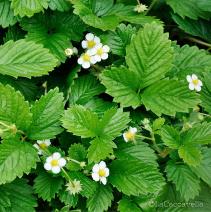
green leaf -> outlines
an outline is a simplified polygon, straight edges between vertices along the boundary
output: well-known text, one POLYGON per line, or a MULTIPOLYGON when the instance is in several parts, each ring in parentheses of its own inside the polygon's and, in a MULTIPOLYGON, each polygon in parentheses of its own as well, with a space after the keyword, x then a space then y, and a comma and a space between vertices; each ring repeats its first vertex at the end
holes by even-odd
POLYGON ((56 193, 58 193, 60 189, 61 189, 64 182, 62 177, 56 177, 46 172, 42 172, 35 178, 33 188, 34 186, 35 193, 37 193, 39 197, 43 199, 44 200, 51 201, 51 199, 55 198, 56 193))
POLYGON ((199 177, 210 186, 211 186, 211 162, 210 157, 211 159, 211 149, 209 148, 203 148, 202 151, 202 160, 200 165, 193 167, 191 167, 191 170, 199 177))
POLYGON ((200 147, 198 146, 193 146, 193 144, 186 144, 179 147, 178 151, 180 158, 181 158, 185 161, 184 162, 191 166, 196 166, 200 164, 202 156, 201 155, 200 147))
POLYGON ((69 2, 65 0, 50 0, 48 4, 49 8, 52 10, 56 10, 61 11, 59 12, 69 11, 71 7, 69 2))
POLYGON ((140 29, 138 33, 126 50, 126 61, 128 66, 130 70, 136 73, 139 80, 139 88, 144 88, 161 79, 164 78, 165 74, 171 69, 173 60, 173 50, 171 46, 171 41, 168 39, 169 35, 163 32, 163 28, 159 25, 154 23, 152 24, 146 24, 143 29, 140 29))
POLYGON ((155 193, 159 191, 162 187, 164 185, 164 181, 161 175, 157 169, 157 168, 153 166, 149 163, 150 164, 143 162, 145 161, 130 158, 130 159, 126 158, 124 159, 120 159, 114 160, 109 168, 110 168, 110 173, 109 179, 112 185, 116 187, 119 191, 127 195, 132 195, 137 196, 141 194, 155 193))
POLYGON ((28 32, 26 36, 27 40, 42 44, 45 48, 49 49, 52 54, 61 62, 65 62, 66 58, 65 49, 71 46, 70 40, 79 41, 82 39, 83 34, 85 27, 82 21, 76 16, 72 14, 59 12, 55 12, 51 13, 39 14, 30 18, 26 18, 21 21, 21 25, 24 30, 28 32))
POLYGON ((120 200, 118 204, 118 211, 123 212, 140 212, 141 209, 136 205, 133 201, 126 197, 122 197, 124 198, 120 200))
POLYGON ((61 124, 60 119, 63 114, 64 106, 63 99, 64 101, 63 94, 59 93, 59 89, 55 88, 54 90, 50 90, 47 94, 43 96, 37 101, 36 101, 31 110, 33 115, 32 118, 32 122, 30 127, 27 133, 28 137, 35 140, 40 140, 53 138, 62 131, 61 127, 60 126, 61 124))
POLYGON ((0 211, 5 212, 9 211, 12 212, 24 211, 25 212, 34 212, 35 210, 34 206, 35 208, 37 205, 37 203, 35 198, 32 194, 33 192, 32 187, 28 185, 26 180, 22 179, 17 179, 11 183, 3 185, 0 186, 0 197, 1 195, 0 204, 0 211), (4 203, 1 202, 4 201, 4 203))
POLYGON ((169 126, 167 125, 163 127, 161 131, 161 136, 162 140, 166 146, 167 146, 173 149, 178 149, 181 143, 180 138, 180 134, 178 130, 172 126, 169 126))
POLYGON ((97 183, 90 179, 86 176, 83 174, 79 172, 69 172, 68 174, 72 180, 73 180, 77 179, 76 180, 80 181, 82 189, 80 193, 83 196, 87 198, 89 198, 93 196, 98 186, 97 187, 97 183))
POLYGON ((204 11, 207 11, 211 12, 211 2, 206 0, 199 0, 201 1, 197 1, 197 6, 204 11))
POLYGON ((87 109, 82 106, 76 105, 72 106, 72 107, 65 111, 64 117, 62 119, 63 127, 67 129, 68 132, 72 132, 75 135, 80 136, 83 138, 95 137, 98 133, 97 131, 98 126, 98 122, 99 122, 97 114, 94 113, 87 109))
POLYGON ((144 92, 142 96, 142 100, 146 108, 149 110, 149 109, 156 114, 159 115, 163 114, 175 116, 176 112, 188 112, 189 107, 190 108, 194 108, 200 101, 198 96, 196 93, 192 92, 188 89, 188 85, 187 85, 182 82, 175 80, 168 80, 164 79, 166 80, 159 81, 159 83, 154 84, 147 88, 144 92))
POLYGON ((8 85, 4 86, 5 85, 0 84, 0 118, 1 122, 8 122, 11 124, 15 124, 18 129, 25 130, 28 128, 31 122, 31 115, 29 106, 28 102, 26 102, 20 92, 16 92, 12 87, 8 85))
POLYGON ((153 121, 152 128, 154 132, 155 130, 155 132, 161 129, 165 122, 165 119, 160 117, 156 119, 153 121))
POLYGON ((209 14, 203 11, 198 5, 198 0, 190 0, 186 1, 180 0, 174 1, 176 0, 166 0, 167 4, 172 8, 174 12, 178 14, 183 18, 188 17, 192 19, 197 20, 199 16, 200 17, 207 19, 209 18, 209 14), (190 9, 191 7, 191 11, 190 9))
POLYGON ((2 184, 7 183, 12 181, 17 177, 21 178, 25 172, 27 174, 30 173, 31 169, 36 167, 36 163, 39 159, 37 155, 37 151, 35 149, 32 145, 25 142, 16 142, 12 141, 14 142, 6 142, 2 144, 0 144, 0 174, 1 172, 0 179, 0 184, 2 184))
POLYGON ((194 198, 195 197, 199 194, 200 186, 200 181, 198 177, 194 174, 188 166, 174 163, 175 162, 169 161, 166 170, 168 180, 173 182, 175 184, 176 188, 184 199, 185 201, 189 201, 189 200, 194 198))
POLYGON ((114 143, 110 137, 96 137, 95 139, 91 141, 91 144, 88 150, 88 157, 89 163, 94 162, 96 163, 104 159, 109 156, 109 155, 113 153, 113 148, 116 148, 116 144, 114 143))
POLYGON ((17 17, 18 14, 20 17, 26 16, 30 17, 34 15, 36 13, 38 13, 42 11, 48 7, 48 1, 46 0, 12 0, 11 3, 12 8, 14 9, 14 13, 17 17))
POLYGON ((108 209, 111 205, 111 203, 114 197, 113 196, 111 187, 109 185, 105 186, 98 184, 97 189, 92 197, 91 197, 87 200, 87 204, 88 210, 90 212, 97 212, 108 211, 108 209))
POLYGON ((114 101, 118 103, 121 103, 121 106, 126 107, 127 107, 131 106, 135 108, 138 107, 141 103, 141 99, 139 93, 138 95, 138 91, 140 84, 139 78, 137 74, 131 71, 124 67, 114 67, 108 70, 104 70, 100 77, 102 81, 106 88, 106 93, 114 97, 114 101))
POLYGON ((204 73, 203 84, 203 88, 201 94, 201 102, 202 100, 201 104, 203 108, 204 106, 205 111, 206 111, 211 114, 211 85, 210 87, 211 83, 211 73, 206 73, 205 75, 204 73))
POLYGON ((125 56, 126 52, 126 46, 129 45, 133 37, 133 36, 136 32, 136 28, 131 26, 132 25, 126 25, 122 23, 122 24, 119 25, 114 32, 112 31, 111 31, 106 35, 103 38, 104 43, 108 45, 111 49, 112 53, 121 56, 125 56))
POLYGON ((183 144, 207 144, 211 143, 211 123, 209 123, 203 122, 205 123, 195 125, 195 126, 185 133, 183 135, 183 144))
POLYGON ((70 104, 79 104, 83 105, 87 103, 91 98, 104 92, 104 86, 101 85, 94 76, 90 75, 85 75, 76 79, 71 87, 70 96, 69 100, 70 104))
POLYGON ((15 42, 9 41, 0 47, 0 74, 13 76, 14 77, 25 77, 30 78, 33 76, 40 76, 48 74, 48 72, 52 71, 55 66, 56 66, 57 62, 57 60, 50 54, 48 50, 42 47, 42 45, 36 44, 31 41, 19 40, 15 42))
POLYGON ((211 56, 207 54, 208 53, 204 50, 199 50, 198 47, 194 46, 191 47, 187 45, 184 46, 176 49, 176 52, 174 62, 174 66, 171 71, 171 74, 178 77, 180 79, 186 80, 186 76, 192 74, 197 74, 201 75, 203 72, 207 72, 210 70, 211 66, 211 56))
POLYGON ((67 191, 64 189, 62 190, 60 190, 59 194, 59 198, 61 202, 70 207, 70 206, 75 207, 77 205, 78 201, 78 196, 76 195, 72 195, 67 191))
MULTIPOLYGON (((82 144, 76 143, 71 145, 68 151, 68 154, 70 158, 76 160, 80 162, 84 161, 86 158, 87 152, 85 148, 82 144)), ((81 168, 80 164, 70 161, 69 161, 67 165, 68 169, 72 171, 76 171, 81 169, 82 167, 81 168)))
POLYGON ((23 30, 20 29, 19 26, 15 25, 14 26, 10 26, 5 34, 4 38, 3 39, 4 43, 5 43, 11 40, 16 41, 24 38, 24 34, 25 35, 23 30))
POLYGON ((1 0, 0 3, 0 24, 3 28, 7 28, 6 27, 14 25, 17 21, 17 17, 15 17, 12 8, 11 10, 10 1, 8 0, 1 0))

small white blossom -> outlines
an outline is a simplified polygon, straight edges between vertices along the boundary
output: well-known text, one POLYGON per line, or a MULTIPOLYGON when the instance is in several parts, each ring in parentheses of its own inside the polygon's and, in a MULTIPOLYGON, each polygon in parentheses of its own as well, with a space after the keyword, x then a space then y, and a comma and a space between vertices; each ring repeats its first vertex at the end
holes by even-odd
POLYGON ((141 13, 148 10, 147 6, 143 4, 140 4, 136 5, 136 7, 134 9, 135 12, 141 13))
POLYGON ((57 174, 62 170, 60 169, 66 165, 66 160, 63 158, 62 158, 60 153, 56 152, 54 153, 49 157, 48 156, 44 165, 44 168, 48 171, 52 170, 51 171, 55 174, 57 174))
POLYGON ((78 182, 75 178, 73 181, 70 181, 66 184, 67 188, 66 190, 72 195, 74 195, 80 193, 81 189, 82 191, 82 186, 79 180, 78 182))
POLYGON ((108 53, 110 50, 109 46, 105 45, 104 45, 101 43, 99 44, 94 48, 92 50, 88 50, 90 51, 92 55, 94 55, 96 61, 99 62, 102 60, 106 60, 108 57, 108 53))
POLYGON ((191 90, 195 90, 199 92, 200 90, 201 92, 201 86, 203 86, 202 81, 198 79, 198 77, 194 74, 190 75, 186 75, 188 76, 186 78, 189 84, 189 89, 191 90))
POLYGON ((41 155, 42 155, 44 150, 48 148, 49 145, 50 147, 51 143, 49 139, 45 139, 47 140, 37 140, 37 143, 33 145, 38 151, 38 154, 41 155))
POLYGON ((80 58, 78 60, 78 64, 79 64, 85 69, 86 69, 90 68, 91 64, 95 64, 96 62, 95 57, 93 56, 91 51, 88 51, 86 52, 80 56, 80 58))
POLYGON ((102 160, 99 164, 95 164, 92 169, 92 177, 94 181, 99 181, 103 183, 105 185, 107 182, 107 178, 109 175, 109 170, 106 166, 106 163, 103 161, 102 160))
POLYGON ((65 52, 66 56, 70 57, 75 54, 76 56, 78 53, 78 51, 76 47, 72 47, 74 48, 69 48, 65 49, 65 52))
POLYGON ((130 127, 129 130, 123 133, 123 137, 125 141, 126 142, 130 141, 134 141, 135 140, 135 136, 137 132, 137 128, 134 128, 130 127))
POLYGON ((85 40, 82 41, 82 47, 85 49, 92 49, 96 47, 96 45, 100 44, 100 38, 91 33, 89 33, 85 36, 85 40))

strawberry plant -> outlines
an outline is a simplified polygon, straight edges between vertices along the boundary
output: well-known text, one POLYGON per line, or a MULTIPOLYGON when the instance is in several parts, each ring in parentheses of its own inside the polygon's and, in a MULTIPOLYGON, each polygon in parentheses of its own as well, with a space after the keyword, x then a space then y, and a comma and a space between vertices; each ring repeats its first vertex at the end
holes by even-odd
POLYGON ((211 0, 205 0, 82 0, 0 0, 1 43, 0 48, 0 212, 22 212, 43 211, 66 212, 71 211, 108 212, 199 211, 211 211, 211 85, 211 33, 210 29, 211 11, 211 0))

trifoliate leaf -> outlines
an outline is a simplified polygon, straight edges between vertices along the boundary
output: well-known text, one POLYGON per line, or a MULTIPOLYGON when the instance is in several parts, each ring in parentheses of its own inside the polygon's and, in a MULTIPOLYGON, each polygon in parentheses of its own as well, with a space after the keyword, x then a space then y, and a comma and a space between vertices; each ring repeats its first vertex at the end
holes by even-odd
POLYGON ((71 6, 69 2, 65 0, 50 0, 48 4, 49 8, 52 10, 57 10, 61 12, 68 11, 70 10, 71 6))
POLYGON ((139 93, 138 95, 138 91, 140 84, 139 78, 137 74, 131 71, 124 67, 114 67, 108 70, 104 70, 100 77, 102 81, 106 88, 106 92, 110 95, 114 97, 114 101, 121 104, 124 108, 125 107, 131 106, 135 108, 141 105, 141 99, 139 93))
POLYGON ((26 130, 29 126, 31 122, 31 119, 32 115, 30 112, 29 104, 25 101, 23 96, 20 92, 16 92, 12 87, 8 85, 4 86, 5 85, 0 84, 0 121, 3 122, 9 123, 9 125, 15 124, 17 129, 22 130, 26 130))
POLYGON ((50 174, 46 172, 42 172, 35 178, 34 182, 34 186, 35 193, 37 193, 39 197, 45 200, 49 201, 54 198, 56 193, 58 193, 60 189, 61 189, 64 182, 62 177, 57 177, 50 174))
POLYGON ((126 61, 129 69, 137 74, 139 81, 139 89, 144 88, 161 79, 164 78, 165 74, 171 69, 173 60, 173 50, 171 46, 171 42, 168 38, 168 34, 164 33, 162 27, 154 23, 152 24, 146 24, 143 29, 140 29, 138 33, 126 50, 126 61))
POLYGON ((50 90, 47 94, 43 96, 37 101, 36 101, 31 110, 33 115, 32 118, 32 122, 30 128, 27 133, 28 137, 35 140, 41 140, 46 139, 53 138, 62 131, 61 127, 60 126, 61 124, 60 119, 63 114, 64 106, 63 99, 63 94, 59 93, 59 89, 55 88, 54 90, 50 90))
POLYGON ((4 0, 0 1, 0 24, 3 28, 7 28, 6 27, 14 25, 17 21, 17 17, 15 17, 12 9, 11 8, 10 1, 8 0, 4 0))
POLYGON ((39 159, 37 155, 37 151, 35 149, 32 145, 25 142, 18 142, 13 141, 9 142, 6 142, 2 144, 0 144, 0 174, 1 172, 0 179, 0 184, 2 184, 7 183, 12 181, 17 177, 22 177, 24 173, 28 174, 29 173, 31 169, 36 167, 36 163, 39 159))
POLYGON ((211 186, 211 162, 210 157, 211 159, 211 149, 209 148, 203 148, 202 151, 202 160, 200 165, 193 167, 191 167, 191 170, 199 177, 210 186, 211 186))
POLYGON ((101 85, 94 76, 90 75, 85 75, 80 77, 75 80, 73 85, 71 86, 69 102, 71 103, 69 104, 79 104, 83 105, 87 103, 91 98, 104 92, 104 86, 101 85))
POLYGON ((63 127, 67 129, 68 132, 72 132, 75 135, 83 137, 81 138, 95 137, 98 133, 98 122, 99 122, 97 114, 94 113, 82 106, 76 105, 72 106, 72 107, 65 111, 64 117, 62 119, 63 127))
POLYGON ((167 166, 166 169, 167 176, 168 180, 173 182, 175 184, 177 192, 178 190, 184 200, 187 201, 194 198, 195 197, 199 194, 200 186, 200 182, 199 178, 195 175, 187 165, 179 164, 177 164, 171 161, 169 161, 167 166))
POLYGON ((50 51, 60 62, 64 62, 66 60, 65 49, 70 47, 70 40, 78 41, 82 38, 85 27, 82 21, 75 15, 71 15, 68 13, 55 12, 51 14, 46 13, 44 14, 38 14, 31 18, 26 18, 21 21, 21 25, 25 31, 27 31, 26 39, 38 43, 43 44, 44 47, 50 50, 50 51))
POLYGON ((174 12, 178 14, 183 18, 188 17, 192 19, 197 20, 199 16, 200 17, 207 19, 209 18, 209 14, 203 11, 198 5, 198 0, 190 0, 186 1, 180 0, 174 1, 176 0, 166 0, 167 4, 172 8, 174 12), (191 7, 191 11, 190 9, 191 7))
POLYGON ((87 207, 89 212, 97 212, 108 211, 108 209, 111 205, 111 201, 112 201, 114 197, 113 196, 111 187, 109 185, 105 186, 100 184, 98 184, 97 189, 92 197, 90 197, 87 201, 87 207))
POLYGON ((95 139, 91 141, 91 144, 88 150, 88 157, 89 163, 94 162, 96 163, 104 159, 109 156, 109 155, 113 153, 113 148, 116 148, 116 144, 114 143, 110 137, 96 137, 95 139))
POLYGON ((161 136, 162 140, 166 146, 167 146, 173 149, 178 149, 181 143, 180 139, 180 135, 179 131, 175 128, 171 126, 166 125, 166 126, 163 127, 161 131, 161 136))
POLYGON ((30 17, 34 15, 36 13, 38 13, 42 11, 48 7, 48 1, 46 0, 12 0, 11 3, 12 8, 14 9, 14 13, 16 16, 19 15, 21 17, 27 16, 30 17))
POLYGON ((97 187, 97 183, 90 179, 86 176, 79 172, 69 172, 68 174, 72 180, 73 180, 77 179, 76 180, 80 181, 82 190, 80 192, 81 195, 85 197, 89 198, 93 196, 98 186, 97 187))
POLYGON ((111 48, 112 53, 117 55, 124 56, 126 53, 126 46, 130 44, 131 41, 133 36, 136 32, 136 28, 131 25, 126 25, 122 23, 122 24, 119 25, 114 32, 112 31, 111 31, 106 35, 103 38, 104 42, 111 48))
POLYGON ((208 53, 204 50, 199 50, 198 47, 194 46, 191 47, 187 45, 184 46, 176 49, 175 59, 174 62, 174 66, 171 71, 171 74, 178 77, 179 78, 185 80, 187 75, 196 74, 202 74, 203 72, 207 72, 210 70, 211 66, 211 56, 207 54, 208 53))
POLYGON ((0 202, 0 211, 5 212, 9 211, 14 212, 16 211, 33 212, 35 211, 35 206, 36 208, 37 204, 35 197, 31 194, 33 193, 32 187, 27 184, 26 180, 22 179, 17 179, 11 183, 3 185, 0 186, 0 197, 1 195, 0 202))
POLYGON ((141 209, 136 205, 136 203, 129 199, 130 198, 125 197, 119 201, 118 206, 118 211, 123 212, 140 212, 141 209))
POLYGON ((160 81, 157 83, 152 85, 145 90, 142 96, 142 100, 146 108, 152 110, 155 114, 159 115, 164 114, 169 115, 173 115, 173 116, 178 112, 188 112, 189 107, 190 108, 194 108, 200 101, 199 97, 196 93, 192 92, 188 89, 188 85, 187 85, 182 82, 174 80, 165 80, 167 79, 160 81))
POLYGON ((37 44, 31 41, 21 40, 19 40, 15 42, 9 41, 0 47, 0 74, 13 76, 14 77, 25 77, 30 78, 33 76, 40 76, 48 74, 48 72, 52 71, 55 66, 56 66, 57 62, 53 55, 49 53, 49 51, 39 44, 37 44))
POLYGON ((114 160, 109 168, 110 170, 110 174, 109 179, 112 185, 116 187, 119 191, 127 195, 132 195, 137 196, 141 194, 155 193, 159 191, 162 187, 164 185, 164 181, 161 175, 157 169, 157 168, 152 166, 152 165, 140 160, 130 158, 130 159, 124 158, 126 159, 120 159, 114 160))

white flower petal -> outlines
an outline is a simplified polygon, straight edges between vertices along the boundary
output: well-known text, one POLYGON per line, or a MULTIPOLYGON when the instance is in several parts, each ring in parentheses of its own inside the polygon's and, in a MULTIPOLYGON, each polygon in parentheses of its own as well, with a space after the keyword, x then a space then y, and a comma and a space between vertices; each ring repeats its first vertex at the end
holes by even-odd
POLYGON ((78 64, 82 65, 83 61, 83 59, 81 58, 82 57, 78 58, 78 62, 77 60, 78 64))
POLYGON ((83 62, 82 65, 83 68, 86 69, 90 68, 90 63, 88 62, 83 62))
POLYGON ((106 174, 105 177, 108 177, 109 175, 109 170, 110 169, 106 168, 105 169, 106 174))
POLYGON ((106 163, 103 161, 102 160, 99 164, 99 168, 101 169, 105 169, 106 167, 106 163))
POLYGON ((189 75, 188 74, 186 78, 189 83, 193 82, 192 81, 192 77, 189 75))
POLYGON ((95 47, 97 49, 104 47, 103 46, 103 44, 101 43, 97 43, 95 47))
POLYGON ((52 157, 54 158, 52 159, 57 159, 61 158, 61 154, 59 152, 55 152, 56 153, 53 153, 52 157))
POLYGON ((99 169, 99 165, 97 164, 95 164, 92 169, 92 172, 97 173, 98 173, 99 169))
POLYGON ((137 128, 134 128, 130 127, 129 130, 130 132, 135 134, 136 132, 137 134, 137 128))
POLYGON ((93 55, 90 59, 91 64, 95 64, 97 62, 94 56, 93 55))
POLYGON ((105 185, 106 185, 107 181, 106 177, 100 177, 100 181, 105 185))
POLYGON ((199 78, 194 74, 192 74, 192 80, 195 80, 199 78))
POLYGON ((44 165, 44 169, 48 171, 52 169, 52 167, 50 163, 46 162, 44 165))
POLYGON ((81 46, 82 44, 82 48, 86 49, 88 46, 87 41, 82 41, 81 46))
POLYGON ((38 150, 38 155, 42 155, 43 154, 42 150, 38 150))
POLYGON ((194 90, 195 87, 193 83, 189 83, 189 88, 190 90, 194 90))
POLYGON ((108 45, 104 45, 103 47, 103 51, 107 53, 110 51, 110 47, 108 45))
POLYGON ((66 164, 66 160, 64 158, 60 158, 58 161, 60 167, 64 167, 66 164))
POLYGON ((54 174, 58 174, 61 170, 62 169, 58 166, 53 166, 51 170, 54 174))
POLYGON ((198 84, 199 86, 203 86, 203 84, 201 80, 199 80, 198 84))
POLYGON ((45 146, 50 146, 51 144, 50 140, 48 139, 47 139, 43 142, 47 145, 45 146))
POLYGON ((52 158, 54 157, 50 156, 48 158, 47 156, 46 162, 49 163, 54 159, 52 158))
POLYGON ((100 179, 98 174, 96 173, 92 173, 92 177, 94 181, 99 181, 100 179))
POLYGON ((107 53, 103 53, 101 56, 102 59, 105 60, 108 58, 108 54, 107 53))
POLYGON ((39 145, 35 144, 33 145, 38 151, 40 149, 39 145))
POLYGON ((94 48, 87 50, 87 52, 86 53, 90 56, 92 56, 96 54, 97 53, 97 49, 95 48, 94 48))
POLYGON ((44 143, 44 141, 42 140, 37 140, 37 143, 40 144, 44 143))
POLYGON ((91 33, 87 33, 89 34, 86 34, 85 38, 87 39, 85 40, 91 41, 89 40, 93 40, 95 36, 91 33))
POLYGON ((97 44, 101 43, 100 42, 100 38, 96 36, 94 38, 94 42, 97 44))
POLYGON ((94 56, 96 61, 99 62, 101 61, 101 57, 98 55, 96 55, 94 56))
POLYGON ((126 143, 127 141, 128 143, 128 140, 126 134, 127 133, 123 133, 123 137, 126 143))
POLYGON ((202 86, 199 85, 195 86, 195 90, 199 92, 200 90, 201 92, 201 87, 202 86))

